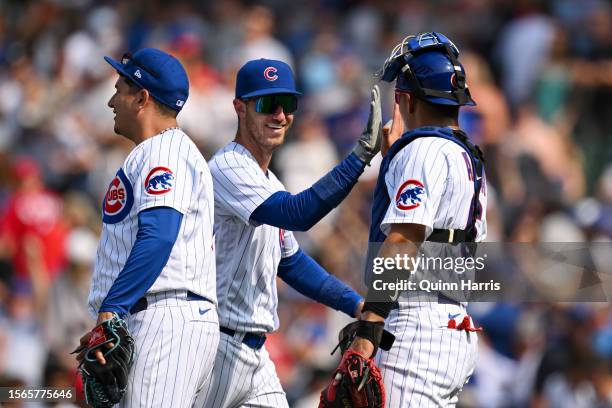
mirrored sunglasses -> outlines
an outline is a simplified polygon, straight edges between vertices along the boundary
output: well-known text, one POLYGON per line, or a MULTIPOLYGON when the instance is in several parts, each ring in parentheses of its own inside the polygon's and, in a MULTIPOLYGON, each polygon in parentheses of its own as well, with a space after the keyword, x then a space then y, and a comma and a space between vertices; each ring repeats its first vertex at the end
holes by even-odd
POLYGON ((255 111, 264 114, 272 114, 276 112, 279 106, 282 107, 284 114, 292 114, 298 109, 298 100, 297 96, 289 94, 275 94, 273 95, 266 95, 255 98, 255 111))

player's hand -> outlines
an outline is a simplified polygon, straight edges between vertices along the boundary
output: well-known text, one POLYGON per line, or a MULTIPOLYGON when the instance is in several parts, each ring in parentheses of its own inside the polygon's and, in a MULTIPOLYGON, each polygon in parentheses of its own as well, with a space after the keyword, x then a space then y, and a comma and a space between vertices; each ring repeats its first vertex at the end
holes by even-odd
MULTIPOLYGON (((375 348, 374 344, 370 340, 357 336, 356 336, 350 345, 349 349, 357 352, 365 356, 370 357, 374 354, 375 348)), ((370 311, 367 311, 361 315, 361 312, 358 316, 360 320, 374 322, 384 322, 384 318, 370 311)), ((363 301, 360 305, 360 309, 364 308, 363 307, 363 301)))
POLYGON ((382 129, 382 120, 380 96, 380 91, 377 85, 375 85, 372 90, 371 94, 370 111, 368 121, 353 151, 361 160, 367 164, 369 164, 372 159, 381 149, 382 129))
MULTIPOLYGON (((76 358, 79 363, 83 360, 85 353, 87 349, 92 336, 92 332, 89 332, 80 338, 80 345, 71 353, 78 353, 76 358)), ((96 326, 106 320, 112 319, 115 313, 109 312, 99 312, 96 326)), ((107 363, 101 350, 96 350, 94 354, 98 362, 103 365, 107 363)), ((106 349, 110 349, 115 345, 112 342, 106 345, 106 349)))
POLYGON ((86 349, 92 335, 92 333, 88 332, 80 338, 80 343, 78 347, 73 351, 70 353, 73 354, 78 353, 76 357, 76 358, 79 363, 83 360, 86 349))
POLYGON ((399 104, 395 103, 393 113, 393 118, 386 123, 382 129, 382 133, 381 154, 384 156, 390 147, 401 137, 404 132, 404 123, 401 117, 399 106, 399 104))
MULTIPOLYGON (((80 364, 84 358, 89 343, 92 336, 92 332, 89 332, 82 336, 80 340, 80 344, 71 354, 78 353, 76 357, 77 360, 80 364)), ((106 364, 106 360, 101 350, 96 350, 94 353, 97 361, 102 365, 106 364)), ((110 343, 105 346, 109 349, 113 347, 115 343, 110 343)))
POLYGON ((355 338, 349 347, 349 350, 352 350, 360 354, 369 358, 373 357, 374 349, 374 344, 370 341, 366 339, 359 337, 355 337, 355 338))
POLYGON ((84 391, 87 403, 95 407, 111 407, 120 402, 127 389, 127 378, 134 360, 135 350, 134 340, 128 331, 126 322, 115 315, 111 319, 105 320, 94 328, 91 332, 81 338, 81 351, 78 356, 82 355, 79 367, 80 374, 83 380, 84 391))
POLYGON ((359 318, 361 315, 365 302, 366 301, 361 301, 358 305, 355 311, 354 316, 355 318, 359 318))
POLYGON ((103 322, 103 321, 108 320, 113 318, 114 314, 113 312, 99 312, 98 314, 98 318, 96 324, 97 325, 98 325, 103 322))

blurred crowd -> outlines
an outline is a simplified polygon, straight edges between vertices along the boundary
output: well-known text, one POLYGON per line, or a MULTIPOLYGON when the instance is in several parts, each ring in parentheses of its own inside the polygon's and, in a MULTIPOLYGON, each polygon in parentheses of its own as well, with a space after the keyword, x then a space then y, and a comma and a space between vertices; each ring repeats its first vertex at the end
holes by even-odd
MULTIPOLYGON (((232 104, 235 72, 247 60, 264 57, 284 60, 293 66, 304 94, 286 145, 277 152, 272 166, 290 191, 297 192, 309 186, 347 154, 367 119, 369 90, 376 80, 374 74, 403 35, 438 30, 452 39, 459 48, 476 107, 462 110, 460 124, 486 152, 489 242, 608 242, 612 241, 612 65, 612 5, 606 0, 372 0, 218 1, 214 2, 145 0, 127 1, 62 0, 18 1, 0 0, 0 386, 32 385, 65 386, 72 384, 76 363, 69 353, 93 323, 85 308, 100 227, 100 206, 108 183, 133 146, 131 142, 114 134, 112 112, 106 105, 113 92, 115 73, 102 59, 103 54, 116 57, 149 45, 166 50, 181 59, 190 77, 190 97, 178 120, 207 158, 234 137, 237 122, 232 104)), ((460 405, 467 407, 612 407, 612 314, 608 303, 564 304, 472 303, 471 314, 484 327, 475 374, 463 393, 460 405)), ((329 356, 339 330, 349 319, 313 303, 279 282, 281 329, 266 342, 293 408, 314 407, 336 359, 329 356)), ((308 233, 298 234, 299 242, 329 270, 363 292, 362 273, 372 193, 378 170, 374 162, 345 202, 308 233)), ((383 84, 384 118, 389 118, 392 106, 392 88, 383 84)))

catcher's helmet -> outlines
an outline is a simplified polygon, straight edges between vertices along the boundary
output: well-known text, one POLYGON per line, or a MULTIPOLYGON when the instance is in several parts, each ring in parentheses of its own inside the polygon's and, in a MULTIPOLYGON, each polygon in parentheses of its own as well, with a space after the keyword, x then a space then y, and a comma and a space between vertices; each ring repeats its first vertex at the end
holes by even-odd
POLYGON ((396 89, 402 91, 409 92, 417 97, 434 104, 453 105, 476 105, 475 101, 472 99, 467 86, 464 67, 458 61, 459 52, 456 46, 443 34, 435 32, 428 32, 413 36, 406 36, 393 50, 378 75, 383 81, 390 82, 396 80, 396 89))

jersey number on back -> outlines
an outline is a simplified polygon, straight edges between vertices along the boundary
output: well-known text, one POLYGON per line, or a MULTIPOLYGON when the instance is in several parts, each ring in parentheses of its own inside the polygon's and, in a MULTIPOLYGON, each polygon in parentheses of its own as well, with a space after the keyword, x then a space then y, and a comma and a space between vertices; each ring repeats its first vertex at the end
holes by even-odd
MULTIPOLYGON (((473 168, 471 160, 467 152, 463 151, 462 154, 464 161, 465 161, 469 179, 472 183, 477 176, 473 168)), ((482 220, 483 207, 480 201, 480 197, 479 196, 476 203, 475 216, 477 220, 482 220)), ((481 182, 481 191, 486 197, 486 178, 483 170, 483 174, 481 182)))

